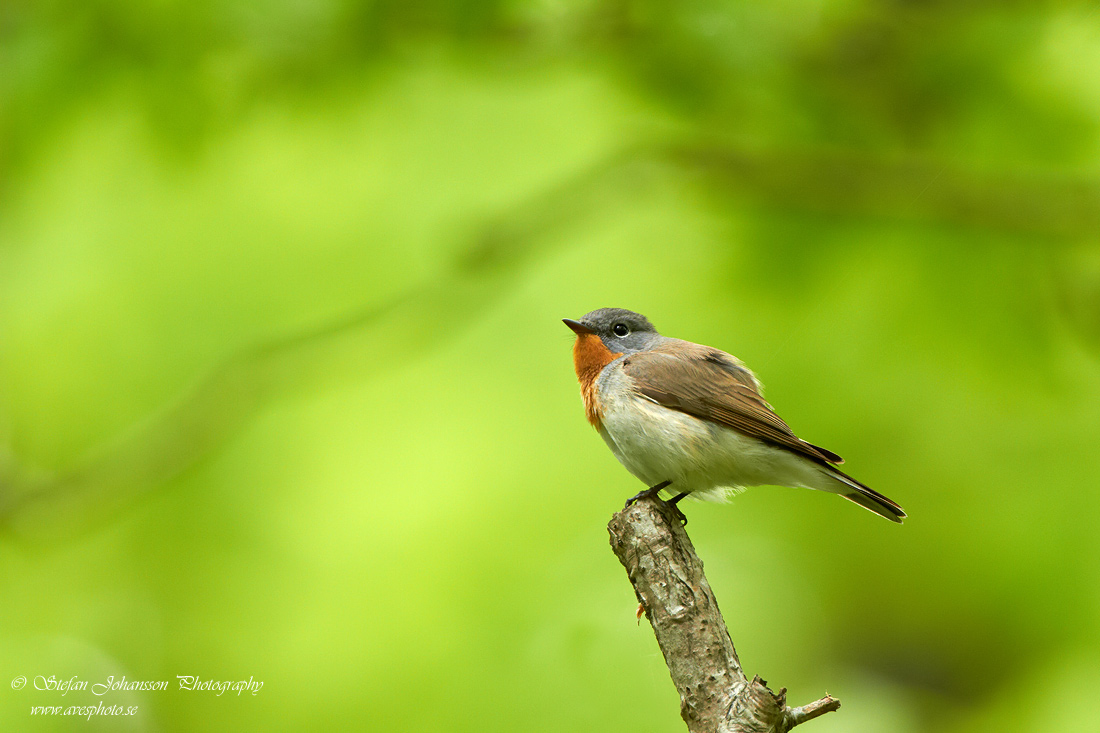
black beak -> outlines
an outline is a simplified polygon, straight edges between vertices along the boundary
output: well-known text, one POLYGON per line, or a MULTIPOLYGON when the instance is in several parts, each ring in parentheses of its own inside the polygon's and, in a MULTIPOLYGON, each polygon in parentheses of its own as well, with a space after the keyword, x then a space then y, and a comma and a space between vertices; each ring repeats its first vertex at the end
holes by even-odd
POLYGON ((587 326, 577 321, 570 319, 563 319, 563 323, 564 323, 579 336, 590 334, 594 334, 595 332, 587 326))

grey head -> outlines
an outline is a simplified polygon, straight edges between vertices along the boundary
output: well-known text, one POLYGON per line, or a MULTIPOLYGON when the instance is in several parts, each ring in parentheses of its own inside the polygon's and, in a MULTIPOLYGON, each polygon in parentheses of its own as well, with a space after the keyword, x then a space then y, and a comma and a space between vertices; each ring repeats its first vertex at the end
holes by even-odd
POLYGON ((633 353, 646 350, 664 339, 645 316, 635 312, 619 308, 602 308, 590 312, 578 320, 562 319, 577 335, 596 334, 608 349, 614 353, 633 353))

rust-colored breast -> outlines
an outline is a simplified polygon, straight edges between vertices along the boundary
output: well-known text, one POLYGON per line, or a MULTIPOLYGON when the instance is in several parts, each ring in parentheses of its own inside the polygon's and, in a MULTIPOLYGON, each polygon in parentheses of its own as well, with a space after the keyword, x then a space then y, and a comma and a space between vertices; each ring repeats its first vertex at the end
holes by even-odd
POLYGON ((574 364, 585 406, 587 420, 598 429, 601 425, 601 406, 596 386, 596 382, 602 369, 622 353, 612 353, 597 335, 593 334, 579 335, 574 345, 574 364))

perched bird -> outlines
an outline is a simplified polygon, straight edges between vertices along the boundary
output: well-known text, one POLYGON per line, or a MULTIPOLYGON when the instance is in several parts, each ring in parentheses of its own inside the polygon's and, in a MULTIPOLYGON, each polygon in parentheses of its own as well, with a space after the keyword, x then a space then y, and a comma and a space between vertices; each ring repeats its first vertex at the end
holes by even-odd
POLYGON ((618 460, 655 493, 663 489, 677 493, 673 503, 688 495, 718 501, 747 486, 774 485, 809 488, 834 493, 899 524, 906 515, 898 504, 836 468, 844 460, 835 453, 799 439, 762 397, 762 386, 753 373, 736 357, 714 348, 660 335, 646 317, 626 309, 604 308, 590 312, 579 320, 562 319, 575 332, 574 362, 588 420, 597 429, 618 460))

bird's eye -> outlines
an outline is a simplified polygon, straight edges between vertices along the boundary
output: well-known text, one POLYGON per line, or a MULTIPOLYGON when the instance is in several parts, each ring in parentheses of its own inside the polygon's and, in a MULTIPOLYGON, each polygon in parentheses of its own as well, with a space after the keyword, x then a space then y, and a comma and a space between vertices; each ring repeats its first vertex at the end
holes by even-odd
POLYGON ((620 337, 624 337, 629 333, 629 329, 624 323, 619 323, 614 325, 612 330, 615 335, 620 337))

